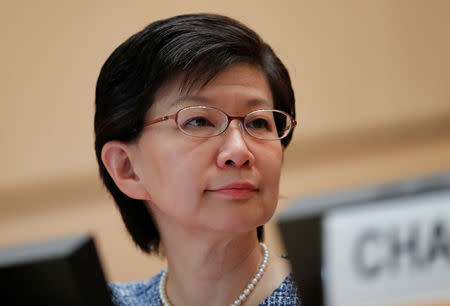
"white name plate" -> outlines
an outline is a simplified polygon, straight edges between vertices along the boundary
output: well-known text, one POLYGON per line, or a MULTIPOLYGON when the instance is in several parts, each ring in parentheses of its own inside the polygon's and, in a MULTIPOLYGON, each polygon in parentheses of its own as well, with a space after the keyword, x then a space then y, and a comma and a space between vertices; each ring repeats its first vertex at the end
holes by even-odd
POLYGON ((432 192, 417 195, 374 202, 358 206, 352 206, 329 210, 323 217, 323 272, 324 298, 327 306, 354 306, 429 303, 436 301, 450 301, 450 189, 432 192))

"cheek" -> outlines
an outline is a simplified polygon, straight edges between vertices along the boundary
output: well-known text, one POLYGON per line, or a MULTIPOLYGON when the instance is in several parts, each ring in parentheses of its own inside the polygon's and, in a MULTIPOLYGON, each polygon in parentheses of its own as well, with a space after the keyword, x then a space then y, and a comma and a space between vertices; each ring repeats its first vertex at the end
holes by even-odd
POLYGON ((264 148, 261 149, 259 156, 260 166, 262 170, 267 177, 271 181, 278 182, 281 172, 282 161, 283 155, 283 151, 281 145, 277 143, 273 143, 275 144, 268 145, 264 148))
POLYGON ((283 152, 281 145, 277 145, 275 142, 271 144, 267 144, 266 147, 262 148, 257 158, 258 162, 258 166, 262 180, 262 186, 264 189, 264 200, 267 205, 275 207, 278 202, 278 194, 282 162, 283 152))
POLYGON ((153 202, 164 210, 175 208, 179 209, 180 205, 186 209, 193 206, 198 200, 200 194, 204 187, 204 181, 203 177, 207 166, 207 155, 203 149, 202 152, 196 152, 195 147, 179 145, 168 146, 161 146, 157 148, 147 149, 147 153, 142 160, 146 187, 150 194, 153 202))

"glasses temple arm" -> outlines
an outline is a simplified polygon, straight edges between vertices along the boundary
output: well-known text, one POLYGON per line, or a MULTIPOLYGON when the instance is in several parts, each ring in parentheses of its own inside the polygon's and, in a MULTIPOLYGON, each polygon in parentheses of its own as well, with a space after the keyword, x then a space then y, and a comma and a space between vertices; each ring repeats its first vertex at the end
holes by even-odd
POLYGON ((168 115, 149 121, 145 122, 144 125, 144 126, 148 126, 159 122, 165 121, 170 119, 174 119, 176 118, 176 114, 172 114, 174 115, 168 115))

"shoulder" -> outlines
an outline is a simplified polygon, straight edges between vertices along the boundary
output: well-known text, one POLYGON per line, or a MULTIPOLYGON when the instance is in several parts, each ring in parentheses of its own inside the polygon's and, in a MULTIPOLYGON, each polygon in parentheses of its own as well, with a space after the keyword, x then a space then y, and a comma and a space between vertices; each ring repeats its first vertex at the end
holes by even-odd
POLYGON ((273 291, 271 295, 266 298, 259 306, 301 306, 299 295, 298 297, 298 291, 297 286, 294 280, 292 272, 284 280, 279 287, 273 291))
POLYGON ((156 275, 148 280, 124 283, 107 283, 111 294, 113 304, 118 306, 137 305, 160 305, 160 301, 158 288, 160 279, 162 274, 162 271, 156 275))

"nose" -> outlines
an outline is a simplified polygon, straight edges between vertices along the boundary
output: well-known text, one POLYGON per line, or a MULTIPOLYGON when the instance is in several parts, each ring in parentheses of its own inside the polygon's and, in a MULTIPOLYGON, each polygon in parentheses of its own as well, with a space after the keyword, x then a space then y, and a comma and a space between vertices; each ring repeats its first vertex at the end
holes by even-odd
POLYGON ((255 158, 253 154, 250 150, 244 138, 244 130, 242 126, 242 122, 239 120, 232 120, 229 125, 227 129, 221 136, 225 140, 220 148, 217 158, 217 165, 221 168, 225 168, 230 166, 235 167, 251 166, 254 164, 255 158))

